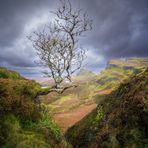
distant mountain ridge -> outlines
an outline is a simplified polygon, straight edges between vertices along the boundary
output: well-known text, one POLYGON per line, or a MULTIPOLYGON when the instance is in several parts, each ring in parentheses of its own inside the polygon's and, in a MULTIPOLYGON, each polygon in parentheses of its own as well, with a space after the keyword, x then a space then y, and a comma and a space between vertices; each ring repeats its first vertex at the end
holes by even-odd
POLYGON ((128 58, 126 59, 114 59, 109 61, 107 65, 107 68, 117 67, 121 67, 127 69, 129 69, 132 68, 130 69, 135 68, 141 68, 148 67, 148 58, 128 58))
POLYGON ((137 74, 141 72, 147 67, 148 67, 148 58, 129 58, 125 59, 116 59, 110 60, 107 64, 107 66, 105 70, 104 70, 97 76, 96 81, 98 84, 98 88, 99 90, 110 89, 114 89, 122 82, 128 78, 133 74, 137 74))

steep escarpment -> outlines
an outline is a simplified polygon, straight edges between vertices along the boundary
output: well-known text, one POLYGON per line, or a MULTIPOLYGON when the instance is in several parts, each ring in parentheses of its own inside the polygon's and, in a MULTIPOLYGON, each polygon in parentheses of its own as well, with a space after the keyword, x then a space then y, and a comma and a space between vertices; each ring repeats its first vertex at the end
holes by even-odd
POLYGON ((67 131, 66 135, 67 139, 71 142, 74 148, 95 148, 100 147, 98 148, 105 147, 115 148, 130 147, 148 147, 148 91, 147 93, 148 87, 148 69, 147 69, 137 75, 133 76, 120 85, 119 88, 114 91, 103 99, 95 110, 74 126, 67 131))
POLYGON ((109 61, 107 65, 108 68, 115 67, 121 67, 125 69, 125 70, 130 69, 136 69, 134 70, 139 69, 145 67, 147 67, 148 65, 148 58, 128 58, 126 59, 114 59, 109 61))
POLYGON ((144 68, 148 67, 148 58, 129 58, 125 59, 118 59, 110 60, 107 65, 107 68, 103 71, 97 76, 96 81, 98 84, 97 88, 99 89, 97 90, 102 90, 111 89, 113 90, 119 86, 119 84, 131 76, 131 75, 140 73, 143 69, 144 68))

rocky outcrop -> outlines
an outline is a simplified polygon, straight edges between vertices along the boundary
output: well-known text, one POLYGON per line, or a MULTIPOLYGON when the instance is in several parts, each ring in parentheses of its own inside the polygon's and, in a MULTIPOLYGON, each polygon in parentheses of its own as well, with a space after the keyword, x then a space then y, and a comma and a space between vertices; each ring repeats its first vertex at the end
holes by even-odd
POLYGON ((125 69, 125 70, 138 69, 146 67, 148 67, 148 58, 129 58, 125 59, 116 59, 110 60, 107 64, 107 68, 119 67, 125 69))

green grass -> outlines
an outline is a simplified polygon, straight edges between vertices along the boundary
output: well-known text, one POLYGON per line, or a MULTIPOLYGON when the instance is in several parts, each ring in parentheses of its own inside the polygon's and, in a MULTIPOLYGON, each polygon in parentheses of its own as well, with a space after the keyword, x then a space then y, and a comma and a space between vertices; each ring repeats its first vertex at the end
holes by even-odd
POLYGON ((68 96, 64 96, 60 97, 60 99, 53 103, 56 104, 61 105, 62 104, 66 101, 70 100, 72 96, 70 95, 66 95, 68 96))
POLYGON ((31 129, 38 130, 36 131, 41 132, 43 128, 45 128, 50 131, 50 133, 54 136, 55 140, 60 141, 61 139, 61 134, 60 129, 57 124, 54 123, 56 122, 54 122, 49 114, 50 113, 43 113, 42 115, 42 119, 38 121, 40 122, 32 122, 31 120, 27 120, 23 123, 22 127, 23 125, 23 128, 28 129, 28 130, 31 129))
POLYGON ((16 71, 11 71, 3 67, 0 67, 0 78, 7 78, 17 80, 18 79, 22 79, 22 78, 19 73, 15 72, 16 71))
POLYGON ((45 138, 43 134, 38 133, 34 131, 24 130, 21 126, 19 119, 12 114, 9 114, 3 118, 3 121, 0 121, 0 122, 4 122, 0 124, 2 129, 2 133, 0 135, 1 143, 0 141, 2 148, 18 147, 19 148, 21 147, 24 148, 41 147, 49 147, 51 146, 47 143, 45 138))

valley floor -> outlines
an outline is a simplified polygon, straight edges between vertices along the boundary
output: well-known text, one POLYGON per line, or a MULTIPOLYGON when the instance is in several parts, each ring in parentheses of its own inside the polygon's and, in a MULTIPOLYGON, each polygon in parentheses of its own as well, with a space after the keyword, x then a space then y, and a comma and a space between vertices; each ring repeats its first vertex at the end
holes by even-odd
POLYGON ((95 103, 87 105, 80 107, 79 107, 67 112, 54 114, 53 119, 54 117, 55 122, 60 126, 62 132, 65 133, 67 130, 69 128, 79 121, 85 116, 91 112, 91 111, 97 107, 97 104, 95 103))

